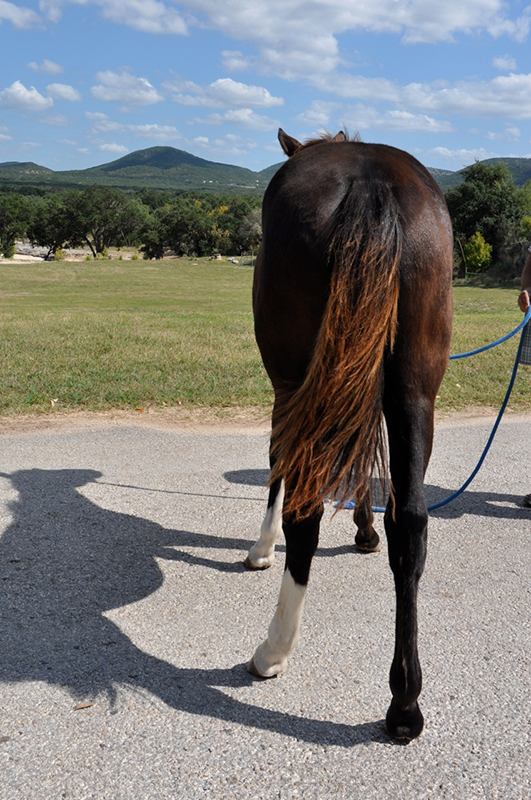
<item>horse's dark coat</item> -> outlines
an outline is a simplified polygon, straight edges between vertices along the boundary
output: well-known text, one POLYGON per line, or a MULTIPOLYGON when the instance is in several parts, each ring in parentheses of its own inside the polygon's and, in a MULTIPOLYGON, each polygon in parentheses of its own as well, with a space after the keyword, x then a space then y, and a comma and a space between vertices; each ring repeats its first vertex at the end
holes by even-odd
POLYGON ((289 159, 271 180, 263 204, 263 241, 256 266, 253 297, 256 338, 275 393, 272 428, 270 509, 278 494, 281 478, 286 486, 282 527, 286 538, 286 567, 297 585, 306 586, 317 541, 325 494, 345 498, 355 490, 358 502, 354 516, 358 529, 355 542, 361 549, 374 550, 379 546, 370 508, 370 476, 375 467, 386 469, 382 414, 386 422, 392 492, 385 516, 385 528, 397 595, 396 648, 390 674, 392 701, 387 716, 388 731, 395 737, 412 738, 422 732, 423 720, 417 700, 422 684, 417 649, 417 588, 426 557, 427 513, 423 480, 432 448, 434 399, 447 366, 451 331, 452 232, 444 199, 430 173, 410 155, 391 147, 347 141, 344 134, 303 146, 280 130, 280 142, 289 159))

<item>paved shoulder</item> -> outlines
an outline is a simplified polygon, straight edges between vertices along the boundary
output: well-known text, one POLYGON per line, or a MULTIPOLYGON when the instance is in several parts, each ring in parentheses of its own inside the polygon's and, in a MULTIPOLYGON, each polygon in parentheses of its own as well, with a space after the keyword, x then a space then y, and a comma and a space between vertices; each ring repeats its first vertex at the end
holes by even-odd
MULTIPOLYGON (((529 756, 531 512, 518 505, 523 494, 531 492, 530 427, 526 419, 503 422, 483 469, 464 496, 430 517, 429 556, 420 596, 420 650, 424 673, 423 705, 426 733, 406 748, 389 741, 382 724, 389 699, 387 676, 392 656, 394 597, 386 553, 364 556, 354 552, 351 514, 326 512, 303 620, 302 641, 292 657, 289 672, 279 680, 259 682, 247 675, 244 665, 267 630, 279 591, 284 549, 280 545, 277 564, 264 573, 245 572, 242 562, 259 531, 266 495, 268 437, 265 430, 212 433, 118 423, 77 428, 3 434, 0 438, 0 529, 1 679, 0 755, 4 796, 10 800, 193 798, 427 798, 530 798, 529 756)), ((467 479, 489 435, 490 421, 439 426, 426 483, 429 503, 441 499, 467 479)))

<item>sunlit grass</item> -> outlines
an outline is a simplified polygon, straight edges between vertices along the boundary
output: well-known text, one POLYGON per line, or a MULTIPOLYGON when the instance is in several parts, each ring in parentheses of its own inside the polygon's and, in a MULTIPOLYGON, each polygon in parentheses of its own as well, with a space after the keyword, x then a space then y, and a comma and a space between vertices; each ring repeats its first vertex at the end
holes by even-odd
POLYGON ((240 405, 266 405, 270 400, 270 385, 263 371, 253 335, 251 304, 252 269, 204 260, 176 260, 149 264, 141 261, 20 266, 1 266, 0 319, 0 408, 3 414, 49 410, 52 404, 58 409, 98 409, 202 404, 217 407, 240 405))
MULTIPOLYGON (((519 334, 503 344, 473 357, 451 361, 439 393, 437 408, 443 411, 459 410, 469 407, 479 407, 498 408, 501 404, 510 379, 519 339, 519 334)), ((454 292, 454 330, 452 340, 452 353, 465 352, 479 347, 503 336, 517 326, 523 317, 516 304, 517 291, 509 289, 485 289, 469 287, 455 287, 454 292)), ((531 368, 520 366, 508 409, 520 411, 528 410, 531 406, 531 368)))
MULTIPOLYGON (((9 414, 78 409, 94 410, 184 406, 207 406, 215 409, 236 406, 266 408, 273 398, 254 339, 251 306, 252 268, 223 262, 180 259, 157 262, 125 261, 0 265, 0 413, 9 414)), ((451 362, 437 402, 441 412, 476 407, 498 408, 509 380, 517 344, 516 338, 496 349, 470 359, 451 362)), ((521 321, 514 290, 467 288, 455 288, 455 316, 452 352, 459 352, 479 346, 508 332, 521 321)), ((531 369, 520 368, 510 407, 521 411, 530 408, 531 369)))

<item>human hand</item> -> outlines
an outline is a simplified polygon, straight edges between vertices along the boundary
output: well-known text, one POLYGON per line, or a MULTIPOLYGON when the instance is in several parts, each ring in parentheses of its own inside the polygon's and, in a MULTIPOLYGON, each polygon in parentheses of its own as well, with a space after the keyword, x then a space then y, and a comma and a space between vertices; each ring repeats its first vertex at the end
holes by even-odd
POLYGON ((518 298, 518 305, 520 309, 523 313, 526 313, 530 307, 530 297, 529 292, 531 291, 531 287, 528 289, 523 289, 520 294, 518 298))

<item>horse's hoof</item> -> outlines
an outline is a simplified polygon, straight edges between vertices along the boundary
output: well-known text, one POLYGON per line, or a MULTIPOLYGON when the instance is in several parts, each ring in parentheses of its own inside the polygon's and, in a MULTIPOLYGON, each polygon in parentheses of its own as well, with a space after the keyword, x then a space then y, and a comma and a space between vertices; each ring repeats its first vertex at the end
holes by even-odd
POLYGON ((355 538, 355 545, 358 550, 362 552, 376 552, 380 551, 381 547, 380 543, 380 539, 377 533, 373 530, 372 535, 368 536, 362 536, 357 534, 355 538))
POLYGON ((269 562, 259 563, 258 564, 252 561, 248 554, 244 562, 245 568, 255 571, 268 569, 272 565, 269 562))
POLYGON ((419 736, 422 732, 424 725, 424 719, 417 702, 409 709, 404 710, 399 708, 393 699, 387 713, 386 720, 386 727, 390 736, 395 739, 405 741, 409 741, 419 736))
POLYGON ((381 551, 381 546, 379 542, 374 546, 361 545, 355 542, 355 546, 357 550, 363 553, 373 553, 381 551))
POLYGON ((267 679, 272 677, 276 677, 276 674, 266 675, 262 674, 257 668, 253 657, 247 665, 247 671, 256 677, 263 679, 267 679))

